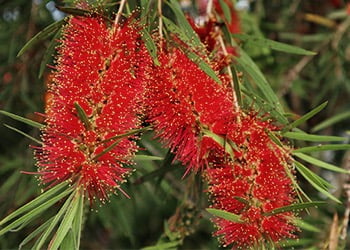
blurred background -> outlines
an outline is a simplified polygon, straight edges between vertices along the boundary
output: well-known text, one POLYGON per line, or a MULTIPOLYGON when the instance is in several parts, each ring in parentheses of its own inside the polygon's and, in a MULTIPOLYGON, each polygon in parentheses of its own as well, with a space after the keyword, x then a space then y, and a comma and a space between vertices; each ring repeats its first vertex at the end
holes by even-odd
MULTIPOLYGON (((350 116, 350 4, 342 0, 288 0, 263 0, 249 1, 236 1, 236 6, 239 12, 243 32, 294 45, 317 52, 316 56, 291 55, 271 50, 267 47, 257 47, 246 42, 243 49, 254 59, 280 98, 286 110, 294 117, 300 116, 325 101, 329 101, 327 108, 305 124, 302 130, 325 135, 335 135, 349 138, 350 116)), ((140 142, 145 154, 165 157, 165 161, 138 161, 130 181, 122 188, 133 198, 129 199, 122 195, 113 196, 109 204, 86 211, 86 219, 82 237, 81 249, 137 249, 159 243, 165 248, 194 249, 218 249, 218 241, 211 236, 214 229, 204 210, 208 205, 208 199, 203 191, 205 187, 198 176, 190 175, 182 180, 185 168, 176 166, 180 163, 172 163, 173 156, 156 141, 151 133, 145 133, 140 142)), ((50 79, 48 64, 53 66, 54 62, 52 55, 57 42, 51 35, 28 50, 18 58, 17 54, 26 42, 49 24, 62 19, 66 15, 57 9, 56 5, 63 5, 69 1, 20 0, 0 0, 0 109, 10 112, 41 122, 43 118, 35 112, 44 112, 46 82, 50 79)), ((0 115, 0 218, 37 196, 41 188, 33 175, 21 174, 20 171, 34 172, 35 168, 32 149, 28 146, 35 143, 2 125, 9 124, 39 139, 39 131, 21 123, 0 115)), ((311 167, 310 168, 334 185, 333 194, 344 202, 342 206, 328 200, 329 205, 310 210, 309 214, 303 212, 299 215, 305 219, 299 241, 288 241, 283 246, 287 249, 293 247, 297 249, 327 249, 336 236, 341 236, 338 245, 346 249, 350 249, 346 237, 336 230, 348 222, 344 219, 346 205, 348 201, 346 184, 350 177, 311 167)), ((17 248, 19 244, 37 225, 30 225, 21 230, 0 237, 0 249, 8 249, 17 248)), ((350 153, 341 151, 325 152, 314 155, 325 161, 350 170, 350 153)), ((186 10, 193 15, 198 14, 198 7, 206 1, 189 1, 180 1, 186 10)), ((316 200, 327 199, 312 188, 299 176, 299 182, 306 192, 316 200)), ((111 8, 115 1, 99 1, 111 8)), ((38 226, 46 218, 37 218, 38 226)), ((54 214, 57 211, 48 211, 47 216, 54 214)))

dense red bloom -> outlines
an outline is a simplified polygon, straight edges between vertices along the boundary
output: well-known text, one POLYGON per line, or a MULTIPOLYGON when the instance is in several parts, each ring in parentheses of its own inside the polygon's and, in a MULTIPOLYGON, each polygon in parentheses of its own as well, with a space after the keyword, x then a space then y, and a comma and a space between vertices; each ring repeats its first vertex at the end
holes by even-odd
POLYGON ((147 97, 146 101, 149 121, 154 124, 154 128, 157 134, 166 145, 176 154, 176 158, 181 161, 191 169, 198 170, 201 166, 201 161, 199 154, 203 133, 203 128, 212 128, 218 121, 228 119, 233 116, 233 106, 230 95, 227 90, 227 81, 222 77, 223 84, 219 85, 186 56, 180 49, 173 48, 169 51, 162 51, 159 56, 161 66, 157 67, 153 67, 147 86, 147 97))
POLYGON ((292 212, 287 212, 274 215, 266 215, 265 213, 277 208, 293 204, 295 198, 291 180, 286 171, 290 171, 289 161, 290 157, 286 149, 277 145, 269 138, 268 131, 277 129, 267 121, 262 121, 255 115, 241 115, 240 119, 224 127, 215 127, 213 132, 226 134, 226 138, 234 143, 235 159, 217 158, 211 166, 206 171, 213 208, 224 210, 241 216, 243 223, 236 223, 220 218, 213 219, 219 228, 215 235, 221 235, 222 242, 226 245, 232 244, 236 247, 243 247, 252 246, 256 244, 271 241, 276 242, 285 238, 294 238, 293 233, 296 229, 291 220, 293 216, 292 212))
POLYGON ((76 183, 84 188, 88 194, 89 199, 98 197, 103 202, 114 188, 118 188, 124 177, 129 171, 124 165, 132 163, 131 158, 137 149, 136 145, 132 136, 122 138, 116 141, 113 137, 139 127, 140 122, 137 114, 141 111, 139 105, 142 100, 143 90, 140 74, 140 66, 143 62, 144 47, 140 43, 139 34, 135 25, 127 23, 122 26, 109 28, 102 19, 93 17, 72 17, 63 31, 62 45, 58 49, 59 54, 53 80, 49 87, 51 98, 46 109, 46 125, 43 130, 42 140, 44 144, 36 153, 41 182, 53 185, 66 180, 76 183), (86 114, 87 122, 78 115, 77 105, 81 107, 86 114), (110 150, 105 150, 111 146, 110 150))

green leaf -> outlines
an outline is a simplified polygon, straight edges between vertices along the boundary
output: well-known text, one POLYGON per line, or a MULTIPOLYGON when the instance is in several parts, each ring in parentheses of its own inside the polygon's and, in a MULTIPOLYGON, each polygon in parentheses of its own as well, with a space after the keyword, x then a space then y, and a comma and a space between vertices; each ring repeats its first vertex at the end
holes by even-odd
POLYGON ((332 136, 314 135, 301 132, 285 132, 287 133, 283 133, 283 136, 288 138, 293 139, 305 141, 321 142, 330 141, 344 141, 345 139, 346 138, 336 136, 332 136))
POLYGON ((239 52, 240 56, 236 58, 235 59, 242 68, 254 81, 254 82, 258 87, 261 91, 262 93, 265 97, 267 102, 271 104, 276 110, 282 114, 283 110, 278 98, 275 93, 272 89, 258 67, 254 62, 244 51, 240 49, 239 52))
POLYGON ((104 143, 109 141, 121 139, 125 137, 129 137, 128 136, 136 134, 144 131, 151 130, 151 127, 149 126, 147 127, 146 127, 138 129, 134 129, 122 134, 117 135, 110 138, 104 140, 99 143, 104 143))
POLYGON ((314 116, 318 113, 325 108, 328 102, 326 101, 306 114, 304 115, 300 118, 293 122, 288 126, 286 128, 284 131, 289 130, 293 128, 297 127, 308 120, 314 116))
POLYGON ((219 0, 219 3, 223 11, 225 19, 226 19, 228 23, 231 23, 232 18, 231 16, 231 12, 228 5, 226 4, 224 0, 219 0))
POLYGON ((22 131, 15 128, 9 125, 5 124, 4 125, 4 126, 22 135, 39 144, 43 145, 43 143, 35 138, 22 131))
POLYGON ((154 246, 150 246, 141 248, 143 250, 160 250, 173 249, 177 249, 177 248, 181 243, 181 241, 180 240, 176 241, 163 243, 158 243, 158 244, 154 246))
POLYGON ((190 59, 199 66, 199 68, 205 72, 205 73, 219 84, 222 84, 221 80, 218 77, 213 69, 201 58, 195 53, 190 51, 187 51, 186 54, 188 57, 190 59))
POLYGON ((307 153, 314 152, 332 150, 330 151, 337 150, 349 150, 350 148, 350 144, 331 144, 321 145, 321 144, 317 146, 313 146, 305 147, 294 150, 295 153, 307 153))
MULTIPOLYGON (((278 243, 278 245, 283 247, 284 248, 291 249, 286 247, 302 246, 301 250, 302 249, 307 249, 305 248, 308 244, 314 243, 314 239, 290 239, 286 240, 283 240, 278 243)), ((310 250, 313 250, 309 248, 308 248, 306 248, 310 250)), ((295 248, 290 248, 293 249, 295 248)))
POLYGON ((226 139, 208 130, 203 129, 203 131, 204 135, 209 137, 211 138, 222 147, 224 148, 225 152, 229 154, 232 159, 235 159, 233 150, 231 146, 227 141, 226 139))
POLYGON ((75 192, 73 192, 68 198, 63 205, 52 221, 49 226, 45 231, 37 244, 37 249, 42 249, 42 247, 45 242, 51 233, 52 231, 56 226, 63 215, 67 210, 75 194, 75 192))
POLYGON ((32 47, 39 42, 45 39, 51 35, 55 32, 64 24, 65 20, 63 18, 62 20, 55 22, 51 24, 38 33, 25 44, 19 52, 17 56, 17 57, 21 56, 24 52, 32 47))
POLYGON ((163 157, 154 156, 146 155, 135 155, 134 159, 136 160, 143 161, 148 161, 157 160, 155 161, 163 160, 163 157))
MULTIPOLYGON (((218 77, 213 69, 199 56, 195 53, 191 51, 187 50, 188 51, 184 51, 188 58, 198 65, 205 73, 218 83, 221 84, 221 80, 218 77)), ((177 35, 183 42, 187 44, 191 44, 191 39, 187 37, 187 35, 177 26, 170 20, 163 16, 163 20, 165 25, 169 31, 177 35)))
POLYGON ((242 223, 242 221, 239 215, 238 215, 222 210, 210 208, 205 209, 210 213, 218 217, 234 222, 238 223, 242 223))
POLYGON ((295 160, 295 165, 297 169, 310 184, 317 190, 329 198, 338 203, 342 203, 339 200, 327 191, 324 188, 324 183, 321 182, 321 178, 314 173, 308 169, 302 164, 296 161, 295 160))
POLYGON ((279 42, 264 38, 256 36, 253 36, 245 34, 233 34, 234 37, 239 39, 244 42, 248 42, 256 46, 261 47, 267 47, 271 49, 275 50, 292 54, 307 55, 316 55, 317 53, 310 51, 291 45, 279 42))
POLYGON ((235 68, 235 67, 232 66, 231 68, 233 76, 233 82, 234 88, 234 92, 237 98, 238 105, 241 107, 243 106, 242 95, 241 91, 240 82, 237 76, 237 72, 235 68))
POLYGON ((242 92, 246 95, 246 97, 252 100, 251 103, 254 104, 258 104, 258 107, 263 109, 266 112, 270 114, 271 114, 272 117, 282 124, 286 124, 289 122, 283 114, 275 109, 275 105, 274 107, 271 103, 266 102, 264 99, 257 95, 247 90, 242 88, 242 92))
POLYGON ((322 122, 314 127, 311 131, 314 132, 321 130, 337 123, 350 118, 350 111, 346 111, 338 114, 322 122))
POLYGON ((160 66, 160 63, 157 56, 157 48, 151 36, 146 29, 143 29, 142 32, 142 37, 147 49, 153 60, 153 62, 156 66, 160 66))
POLYGON ((320 201, 316 201, 314 202, 310 202, 300 203, 282 207, 277 208, 271 211, 263 213, 264 216, 269 216, 291 211, 295 211, 304 209, 312 207, 318 207, 318 206, 327 204, 326 202, 320 201))
POLYGON ((83 16, 90 15, 91 13, 90 11, 82 9, 69 7, 65 7, 57 6, 57 9, 67 14, 70 14, 76 16, 83 16))
POLYGON ((309 231, 318 233, 322 231, 318 228, 300 219, 295 219, 295 224, 302 229, 309 231))
POLYGON ((30 242, 33 239, 47 228, 54 218, 55 217, 52 217, 40 226, 30 234, 21 242, 19 246, 19 250, 24 246, 30 242))
POLYGON ((40 123, 33 121, 29 119, 25 118, 22 117, 6 111, 0 110, 0 114, 2 114, 9 117, 13 119, 24 123, 29 125, 33 127, 39 128, 39 129, 44 127, 44 125, 40 123))
POLYGON ((57 195, 53 198, 36 207, 27 213, 8 225, 2 229, 0 231, 0 236, 24 223, 28 222, 28 220, 32 219, 36 216, 40 214, 56 203, 56 202, 60 200, 69 194, 73 190, 69 189, 57 195))
POLYGON ((83 197, 82 192, 81 194, 79 190, 77 190, 75 194, 77 194, 75 196, 69 205, 69 207, 54 237, 50 243, 49 245, 49 249, 52 250, 57 250, 64 239, 68 232, 72 227, 72 223, 75 217, 77 216, 78 208, 83 197))
POLYGON ((7 222, 16 217, 28 211, 33 209, 38 206, 46 200, 48 199, 59 192, 63 188, 67 186, 69 184, 65 182, 63 182, 53 187, 30 202, 20 208, 16 210, 6 217, 1 221, 0 220, 0 225, 2 225, 7 222))
POLYGON ((83 124, 84 126, 87 130, 91 130, 91 124, 87 115, 84 109, 80 106, 78 102, 74 102, 74 106, 77 111, 78 117, 83 124))
POLYGON ((76 249, 80 249, 80 242, 82 227, 83 222, 84 202, 84 194, 80 197, 79 204, 77 211, 77 215, 74 219, 72 228, 72 232, 76 237, 75 242, 76 240, 76 249))
POLYGON ((299 153, 293 152, 293 155, 297 156, 299 158, 316 166, 336 172, 350 174, 350 171, 343 169, 331 164, 325 162, 312 157, 302 153, 299 153))
POLYGON ((183 11, 182 11, 180 6, 177 0, 169 0, 167 3, 174 13, 178 22, 179 26, 184 33, 188 38, 191 43, 189 44, 193 44, 199 48, 205 49, 200 39, 195 31, 194 31, 189 23, 186 18, 183 11))
POLYGON ((59 30, 54 36, 51 41, 48 47, 45 52, 42 60, 40 66, 39 73, 38 77, 41 78, 48 63, 51 57, 54 53, 55 49, 55 47, 58 43, 57 40, 59 37, 61 33, 59 30))

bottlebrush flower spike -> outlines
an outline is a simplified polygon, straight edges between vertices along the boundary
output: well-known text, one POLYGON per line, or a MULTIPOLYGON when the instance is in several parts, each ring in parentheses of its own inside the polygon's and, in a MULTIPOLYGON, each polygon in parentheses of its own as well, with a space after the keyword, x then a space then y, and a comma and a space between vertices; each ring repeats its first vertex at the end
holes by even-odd
MULTIPOLYGON (((293 204, 295 200, 294 188, 287 171, 291 171, 289 164, 290 156, 287 150, 275 144, 268 135, 268 131, 272 131, 278 129, 269 122, 260 120, 257 116, 252 114, 247 115, 241 114, 240 122, 236 121, 227 126, 226 137, 235 144, 235 160, 229 159, 221 149, 221 156, 217 153, 213 157, 211 166, 206 170, 206 174, 209 186, 208 190, 211 195, 213 208, 224 210, 241 216, 242 223, 233 222, 220 218, 213 219, 218 227, 217 236, 221 236, 221 240, 224 245, 233 245, 233 247, 244 248, 266 242, 276 242, 285 238, 295 238, 294 231, 298 230, 292 223, 294 215, 291 211, 273 215, 264 214, 275 209, 293 204)), ((214 132, 225 133, 222 128, 214 128, 214 132)))
POLYGON ((160 67, 153 67, 147 86, 147 92, 146 105, 148 108, 148 115, 149 121, 153 124, 158 137, 176 154, 176 158, 188 166, 188 169, 199 170, 202 166, 202 160, 200 157, 201 138, 203 134, 202 129, 211 127, 221 120, 228 119, 233 116, 233 106, 229 92, 226 90, 228 84, 226 78, 222 77, 223 84, 221 86, 213 80, 183 53, 180 49, 173 48, 168 51, 163 50, 159 55, 160 67))
POLYGON ((140 41, 137 25, 131 24, 132 20, 121 26, 108 28, 104 21, 97 17, 72 17, 63 31, 62 44, 58 50, 57 64, 52 83, 48 87, 52 97, 46 108, 46 125, 42 132, 42 138, 44 145, 36 150, 37 164, 41 182, 52 186, 64 181, 76 183, 86 191, 90 200, 98 198, 103 202, 107 199, 109 194, 123 182, 125 175, 130 172, 124 165, 132 163, 131 159, 137 148, 132 136, 124 137, 117 140, 112 138, 133 129, 139 128, 140 122, 137 115, 141 112, 140 104, 143 97, 143 88, 141 82, 140 71, 146 51, 140 41))

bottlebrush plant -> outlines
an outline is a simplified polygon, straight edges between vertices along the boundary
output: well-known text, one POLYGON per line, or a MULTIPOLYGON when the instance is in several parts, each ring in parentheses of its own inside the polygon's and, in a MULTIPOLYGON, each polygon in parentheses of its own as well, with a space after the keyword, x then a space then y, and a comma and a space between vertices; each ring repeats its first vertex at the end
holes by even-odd
MULTIPOLYGON (((270 249, 287 247, 302 241, 299 237, 300 230, 313 227, 302 221, 302 210, 315 210, 329 201, 312 201, 299 184, 301 176, 325 198, 341 203, 329 190, 331 186, 326 180, 311 170, 307 164, 346 174, 350 171, 312 157, 313 152, 350 149, 350 144, 338 143, 298 147, 300 141, 321 142, 344 142, 343 137, 308 134, 298 127, 325 108, 326 102, 300 117, 290 116, 255 62, 243 48, 245 42, 287 53, 312 56, 314 52, 246 33, 239 13, 231 0, 198 1, 198 15, 185 9, 184 1, 130 1, 122 0, 112 4, 107 1, 76 1, 57 8, 68 15, 63 19, 52 24, 33 37, 20 51, 19 56, 31 49, 36 43, 53 35, 51 50, 58 42, 55 58, 49 76, 44 113, 40 114, 44 122, 33 121, 3 110, 2 114, 40 129, 40 140, 9 125, 5 126, 35 141, 32 146, 37 168, 23 173, 36 176, 43 193, 0 220, 0 237, 33 224, 37 226, 19 244, 19 248, 79 249, 84 243, 81 239, 90 209, 120 211, 114 204, 113 194, 122 194, 137 211, 144 208, 129 186, 143 185, 148 188, 147 180, 158 179, 158 187, 166 185, 167 192, 176 193, 179 203, 173 216, 168 217, 158 241, 143 249, 169 249, 183 246, 196 230, 200 221, 211 220, 214 226, 212 236, 218 238, 220 246, 235 249, 270 249), (167 184, 161 182, 170 171, 178 171, 167 184), (159 141, 162 149, 157 150, 149 142, 159 141), (153 164, 160 161, 160 168, 155 169, 153 164), (125 184, 129 179, 133 183, 125 184)), ((120 216, 128 229, 130 222, 120 216)), ((49 56, 45 55, 44 64, 48 63, 49 56)), ((149 216, 156 216, 149 210, 149 216)), ((340 230, 346 230, 345 224, 340 230)))

